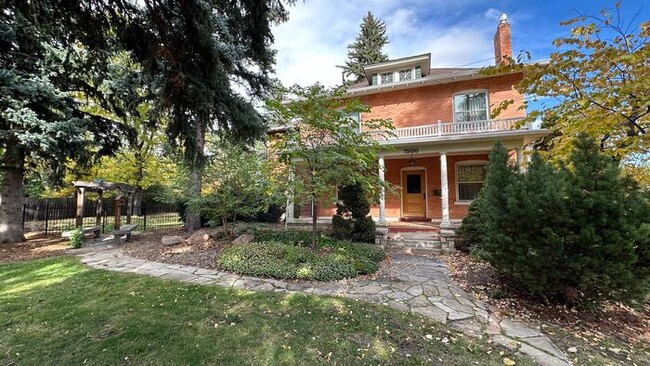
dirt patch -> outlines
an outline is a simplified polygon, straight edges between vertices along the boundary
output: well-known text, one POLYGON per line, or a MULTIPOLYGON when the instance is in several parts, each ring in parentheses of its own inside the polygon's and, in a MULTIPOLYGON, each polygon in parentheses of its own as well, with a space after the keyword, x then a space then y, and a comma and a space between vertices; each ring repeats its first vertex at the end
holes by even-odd
POLYGON ((493 306, 504 316, 514 317, 535 325, 541 327, 557 345, 565 350, 578 346, 578 354, 582 351, 584 358, 575 360, 579 364, 599 363, 598 356, 602 356, 606 363, 636 364, 650 362, 650 303, 639 309, 633 309, 617 302, 609 302, 595 310, 573 308, 561 305, 546 305, 539 299, 532 298, 524 293, 515 291, 507 279, 498 275, 497 271, 486 262, 479 261, 464 253, 456 253, 443 257, 450 271, 450 276, 461 287, 478 298, 493 306), (636 355, 631 360, 630 355, 636 355))
POLYGON ((39 233, 25 233, 25 242, 17 243, 0 244, 0 262, 8 262, 20 260, 26 260, 64 255, 69 253, 69 247, 68 240, 63 238, 59 235, 46 235, 39 233))
POLYGON ((230 240, 221 240, 211 239, 202 244, 196 245, 192 245, 185 241, 184 243, 172 246, 166 246, 162 244, 161 240, 163 236, 170 236, 177 235, 187 239, 191 235, 180 229, 173 229, 169 230, 160 230, 145 233, 132 237, 131 241, 122 246, 125 253, 133 257, 159 262, 165 263, 187 265, 210 269, 216 269, 216 259, 223 250, 230 245, 230 240))

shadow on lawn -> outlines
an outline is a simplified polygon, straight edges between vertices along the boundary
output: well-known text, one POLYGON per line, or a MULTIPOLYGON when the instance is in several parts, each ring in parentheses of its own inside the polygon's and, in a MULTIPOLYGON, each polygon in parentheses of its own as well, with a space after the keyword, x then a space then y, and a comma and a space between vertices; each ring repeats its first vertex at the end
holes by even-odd
MULTIPOLYGON (((5 314, 0 324, 0 342, 7 351, 0 354, 0 364, 41 364, 45 360, 52 364, 158 364, 162 363, 179 364, 391 364, 433 362, 445 364, 494 364, 502 361, 498 351, 476 340, 469 340, 437 323, 423 317, 361 302, 339 298, 243 291, 217 287, 194 285, 143 276, 88 269, 72 257, 0 265, 0 313, 5 314)), ((522 365, 521 359, 508 355, 522 365)))

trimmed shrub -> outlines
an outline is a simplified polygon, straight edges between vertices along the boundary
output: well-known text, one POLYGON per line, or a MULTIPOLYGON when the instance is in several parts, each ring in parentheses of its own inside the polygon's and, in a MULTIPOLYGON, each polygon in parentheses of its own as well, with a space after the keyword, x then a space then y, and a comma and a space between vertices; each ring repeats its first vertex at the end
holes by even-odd
POLYGON ((370 204, 360 183, 341 187, 339 191, 339 197, 343 203, 337 203, 337 211, 332 220, 332 232, 333 236, 339 239, 360 242, 371 243, 375 243, 376 226, 371 216, 368 216, 370 211, 370 204))
POLYGON ((241 274, 264 277, 270 277, 284 279, 298 279, 324 281, 333 281, 376 272, 379 267, 378 262, 385 258, 384 250, 373 245, 336 240, 322 235, 319 244, 322 250, 314 253, 309 247, 311 233, 304 231, 291 231, 283 232, 266 230, 255 232, 256 242, 229 247, 222 252, 218 259, 219 268, 241 274))
POLYGON ((84 235, 82 230, 80 229, 82 228, 76 228, 70 232, 69 242, 70 248, 75 249, 81 248, 83 244, 84 239, 84 235))

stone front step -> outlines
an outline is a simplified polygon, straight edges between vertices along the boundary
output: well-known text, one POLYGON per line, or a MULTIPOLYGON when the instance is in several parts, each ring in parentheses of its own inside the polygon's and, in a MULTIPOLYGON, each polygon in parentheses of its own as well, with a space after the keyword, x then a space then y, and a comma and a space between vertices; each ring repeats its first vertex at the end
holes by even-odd
POLYGON ((385 249, 390 254, 396 254, 419 255, 438 255, 442 254, 442 249, 433 247, 422 247, 418 248, 414 247, 408 247, 392 246, 388 245, 385 249))
POLYGON ((387 241, 439 241, 440 237, 439 232, 429 231, 400 232, 393 232, 389 230, 387 237, 387 241))

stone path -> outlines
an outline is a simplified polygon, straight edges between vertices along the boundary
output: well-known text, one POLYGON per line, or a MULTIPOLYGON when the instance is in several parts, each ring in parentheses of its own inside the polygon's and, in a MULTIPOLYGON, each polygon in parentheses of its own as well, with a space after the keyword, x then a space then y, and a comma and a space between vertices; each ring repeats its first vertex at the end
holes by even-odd
POLYGON ((450 281, 446 267, 440 259, 394 254, 390 262, 382 268, 376 279, 368 280, 345 280, 327 283, 287 281, 252 277, 189 266, 160 263, 131 257, 111 245, 99 244, 76 251, 83 263, 95 268, 146 275, 204 285, 216 285, 256 291, 297 292, 309 294, 342 296, 390 306, 397 309, 421 314, 458 329, 466 334, 479 337, 485 335, 493 342, 530 356, 541 365, 571 365, 566 356, 542 333, 520 322, 495 317, 485 303, 475 299, 450 281))

